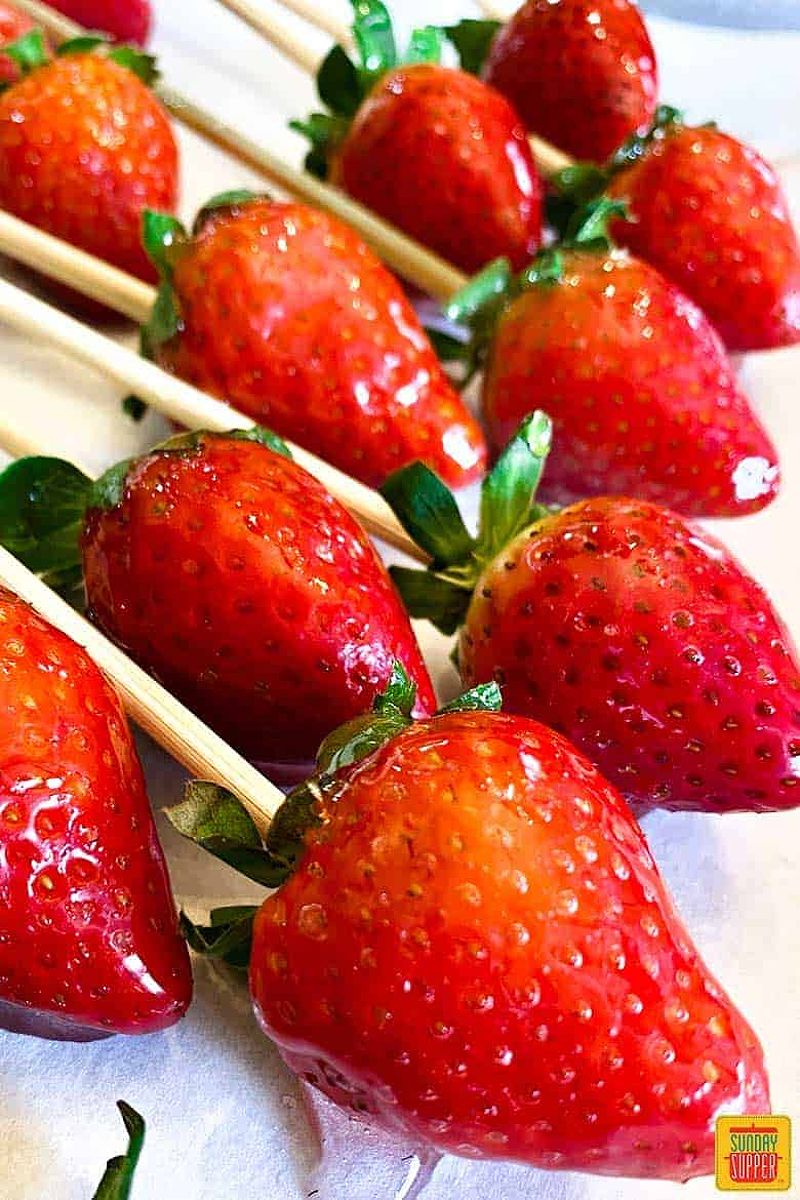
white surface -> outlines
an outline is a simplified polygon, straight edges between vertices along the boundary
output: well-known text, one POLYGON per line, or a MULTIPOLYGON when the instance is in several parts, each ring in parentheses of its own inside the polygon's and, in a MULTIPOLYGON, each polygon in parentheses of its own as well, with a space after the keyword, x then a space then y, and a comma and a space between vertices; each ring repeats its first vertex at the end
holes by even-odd
MULTIPOLYGON (((124 1134, 113 1101, 124 1097, 146 1116, 150 1128, 134 1195, 137 1200, 296 1200, 317 1186, 320 1200, 390 1200, 414 1165, 410 1149, 361 1130, 334 1114, 329 1157, 335 1169, 313 1182, 310 1173, 319 1145, 299 1090, 251 1019, 245 989, 197 962, 195 1003, 186 1021, 165 1035, 73 1047, 0 1034, 0 1199, 5 1200, 89 1200, 107 1157, 120 1151, 124 1134)), ((664 814, 645 823, 654 852, 701 950, 758 1030, 766 1048, 776 1111, 800 1115, 800 939, 797 859, 800 815, 711 818, 664 814)), ((665 98, 685 101, 694 117, 718 116, 725 127, 785 159, 800 154, 798 38, 701 30, 653 21, 662 62, 665 98)), ((308 109, 312 88, 210 0, 161 0, 157 43, 168 78, 281 151, 299 157, 299 142, 282 128, 282 116, 308 109)), ((119 413, 117 393, 63 360, 0 331, 0 406, 48 447, 97 469, 151 443, 164 428, 155 416, 135 428, 119 413)), ((796 384, 800 350, 753 357, 744 366, 746 380, 781 450, 786 481, 782 498, 764 514, 724 526, 722 534, 771 591, 798 637, 800 633, 800 589, 796 553, 800 487, 800 416, 796 384)), ((438 1166, 427 1197, 467 1200, 664 1200, 684 1194, 694 1200, 717 1196, 712 1180, 695 1181, 682 1194, 675 1185, 597 1180, 447 1159, 438 1166)), ((253 894, 233 873, 180 841, 161 821, 177 900, 197 917, 215 902, 245 900, 253 894)), ((213 192, 252 181, 252 176, 192 139, 185 139, 185 215, 213 192)), ((178 799, 183 775, 155 749, 143 744, 153 803, 159 808, 178 799)), ((422 627, 423 643, 444 695, 454 688, 444 641, 422 627)), ((400 0, 404 19, 454 19, 467 5, 400 0)), ((800 210, 800 167, 785 173, 800 210)))

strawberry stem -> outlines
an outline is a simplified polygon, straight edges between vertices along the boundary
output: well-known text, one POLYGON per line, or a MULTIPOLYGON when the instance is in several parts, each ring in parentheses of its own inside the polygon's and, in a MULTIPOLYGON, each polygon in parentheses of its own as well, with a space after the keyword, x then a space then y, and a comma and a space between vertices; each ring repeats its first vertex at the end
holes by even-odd
POLYGON ((145 1121, 140 1114, 124 1101, 118 1101, 117 1106, 122 1117, 129 1138, 126 1154, 108 1160, 103 1177, 92 1200, 129 1200, 134 1175, 143 1147, 146 1129, 145 1121))

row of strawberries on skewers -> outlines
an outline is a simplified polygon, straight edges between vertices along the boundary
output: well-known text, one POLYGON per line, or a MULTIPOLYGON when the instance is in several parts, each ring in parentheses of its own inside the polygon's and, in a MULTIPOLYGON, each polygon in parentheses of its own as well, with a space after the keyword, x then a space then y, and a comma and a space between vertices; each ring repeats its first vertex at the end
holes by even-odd
MULTIPOLYGON (((324 744, 314 782, 291 796, 265 847, 230 797, 195 791, 175 817, 180 828, 270 885, 283 884, 257 915, 250 982, 260 1019, 296 1067, 335 1098, 446 1149, 559 1167, 682 1178, 711 1170, 713 1116, 723 1106, 764 1112, 768 1090, 756 1038, 702 965, 670 906, 637 826, 614 786, 637 808, 786 809, 796 804, 799 670, 787 634, 765 595, 717 541, 661 505, 670 491, 663 460, 636 472, 615 449, 594 487, 579 484, 580 436, 600 455, 602 422, 631 420, 629 340, 621 357, 617 322, 643 318, 634 345, 655 346, 664 384, 641 400, 652 373, 643 369, 634 395, 669 446, 672 468, 709 424, 718 437, 673 485, 685 514, 746 511, 765 502, 775 486, 775 456, 739 392, 719 337, 694 304, 649 268, 610 251, 596 229, 609 206, 596 207, 520 278, 496 265, 452 305, 473 325, 475 355, 489 360, 483 403, 496 448, 537 403, 555 415, 552 485, 543 471, 552 432, 545 416, 526 417, 483 485, 482 528, 471 537, 435 468, 452 483, 464 483, 484 465, 479 431, 441 371, 399 287, 348 229, 309 209, 236 193, 207 208, 190 237, 171 218, 147 217, 148 247, 163 280, 145 346, 162 363, 376 483, 433 561, 428 573, 394 572, 412 611, 460 634, 458 661, 465 683, 481 684, 460 707, 440 714, 406 615, 378 557, 354 521, 267 436, 185 436, 91 483, 54 460, 21 461, 5 474, 5 542, 56 582, 73 586, 79 561, 92 619, 250 756, 307 756, 340 720, 352 723, 324 744), (566 326, 554 373, 568 407, 577 391, 583 409, 571 422, 535 361, 540 321, 553 331, 538 350, 545 355, 566 326), (610 400, 582 374, 598 324, 595 308, 622 296, 601 334, 610 400), (643 272, 669 334, 630 300, 643 272), (681 432, 691 397, 700 397, 691 438, 681 432), (496 680, 513 715, 498 715, 496 680), (497 374, 511 361, 504 401, 497 374), (536 719, 565 732, 582 754, 536 719)), ((99 732, 85 730, 87 681, 44 704, 30 637, 58 638, 10 599, 7 620, 17 621, 7 674, 14 697, 30 695, 28 739, 11 808, 23 822, 10 857, 20 865, 12 912, 37 934, 54 910, 77 945, 68 1001, 46 946, 30 968, 13 948, 0 968, 13 1007, 59 1015, 83 1030, 156 1028, 177 1017, 188 1001, 184 951, 147 942, 175 927, 160 913, 132 928, 161 1002, 142 1013, 141 982, 120 970, 120 906, 113 910, 116 859, 99 852, 112 804, 99 814, 73 782, 50 804, 35 750, 55 720, 91 750, 77 775, 97 778, 95 797, 124 794, 149 846, 139 883, 160 864, 128 757, 114 781, 102 777, 99 732), (107 993, 86 981, 67 866, 87 858, 78 842, 88 823, 98 875, 94 954, 110 967, 107 993), (60 827, 58 815, 34 828, 49 864, 57 846, 63 871, 31 863, 31 818, 71 806, 96 819, 60 827)), ((203 929, 186 926, 195 947, 241 956, 251 923, 242 913, 203 929)), ((113 726, 113 698, 90 696, 105 726, 113 726)))

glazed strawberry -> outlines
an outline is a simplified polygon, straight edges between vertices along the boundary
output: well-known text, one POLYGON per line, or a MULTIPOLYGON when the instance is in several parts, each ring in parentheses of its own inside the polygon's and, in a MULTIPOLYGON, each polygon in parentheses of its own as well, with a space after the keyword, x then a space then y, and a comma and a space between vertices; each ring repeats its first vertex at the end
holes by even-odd
MULTIPOLYGON (((90 616, 106 633, 239 750, 258 760, 311 759, 321 739, 336 725, 368 709, 399 658, 418 685, 420 712, 430 712, 434 700, 430 681, 403 606, 375 549, 359 525, 312 477, 291 461, 280 441, 260 430, 229 435, 194 434, 175 439, 135 462, 121 464, 76 499, 70 529, 82 528, 82 560, 90 616)), ((42 494, 58 460, 47 460, 35 491, 42 494)), ((34 560, 41 570, 43 553, 34 560)), ((46 513, 46 496, 38 511, 46 513)))
MULTIPOLYGON (((636 5, 624 0, 529 0, 484 44, 487 52, 481 76, 508 98, 529 129, 577 158, 603 162, 631 134, 645 131, 653 119, 657 102, 658 80, 655 53, 644 22, 636 5)), ((448 32, 457 46, 465 41, 472 48, 483 24, 466 21, 448 32)), ((488 34, 492 23, 484 23, 488 34)))
MULTIPOLYGON (((337 1102, 409 1136, 419 1145, 478 1158, 517 1160, 537 1167, 683 1180, 713 1171, 715 1115, 769 1111, 768 1085, 758 1039, 705 967, 672 905, 640 831, 622 799, 563 737, 528 719, 478 709, 498 697, 486 688, 461 699, 463 707, 411 725, 392 708, 392 730, 360 725, 323 745, 319 778, 288 799, 272 827, 262 869, 296 860, 296 873, 264 902, 256 917, 250 959, 250 986, 258 1018, 293 1070, 337 1102)), ((220 955, 220 925, 191 933, 200 947, 220 955)), ((173 814, 179 829, 192 836, 196 804, 173 814)), ((214 828, 215 808, 210 803, 201 823, 214 828)), ((240 929, 231 921, 225 935, 230 945, 240 929)))
POLYGON ((157 99, 135 71, 152 78, 152 60, 124 48, 84 52, 79 42, 62 47, 51 63, 42 55, 40 64, 0 96, 0 207, 142 278, 153 279, 156 275, 141 245, 141 214, 147 206, 171 211, 177 202, 178 151, 169 120, 157 99))
POLYGON ((17 598, 3 591, 0 599, 0 1025, 15 1031, 68 1040, 86 1040, 114 1033, 139 1034, 167 1028, 184 1014, 191 996, 191 977, 185 945, 180 937, 166 871, 132 738, 115 692, 81 648, 47 624, 17 598))
POLYGON ((653 134, 624 154, 612 174, 608 193, 627 201, 633 221, 613 231, 635 254, 649 261, 681 287, 705 311, 731 349, 743 352, 793 344, 800 340, 800 249, 783 191, 773 168, 754 150, 712 126, 695 128, 683 125, 669 109, 663 124, 657 125, 653 134))
POLYGON ((436 559, 428 576, 399 568, 392 572, 414 615, 426 616, 448 633, 461 626, 457 658, 464 682, 497 680, 509 709, 547 722, 570 738, 635 805, 724 812, 786 810, 800 803, 800 670, 791 637, 764 592, 720 542, 675 513, 643 500, 597 497, 554 513, 531 502, 549 443, 548 422, 539 413, 527 421, 484 486, 482 529, 477 540, 470 539, 445 488, 422 467, 412 468, 386 483, 385 494, 420 543, 436 559), (424 510, 429 525, 413 518, 424 510))
MULTIPOLYGON (((0 2, 0 48, 16 41, 33 29, 34 23, 28 15, 15 9, 10 5, 0 2)), ((19 74, 19 66, 12 58, 0 52, 0 86, 17 78, 19 74)))
POLYGON ((339 46, 327 57, 318 77, 320 96, 331 112, 292 125, 311 139, 313 148, 306 165, 333 183, 456 266, 471 273, 499 255, 507 257, 521 268, 541 244, 541 186, 522 123, 510 104, 497 92, 470 74, 440 65, 441 40, 432 29, 415 34, 410 63, 399 63, 388 19, 375 32, 375 10, 383 5, 356 6, 355 36, 365 60, 359 73, 339 46))
POLYGON ((463 486, 481 473, 486 453, 480 428, 444 374, 401 287, 351 229, 331 217, 299 203, 279 203, 240 192, 217 198, 202 212, 191 239, 176 222, 150 215, 146 236, 165 283, 144 340, 147 350, 165 369, 222 398, 368 484, 379 484, 395 469, 418 458, 428 463, 454 486, 463 486))
POLYGON ((477 315, 479 338, 488 343, 482 389, 483 414, 492 447, 499 451, 513 435, 525 415, 540 407, 554 420, 555 447, 539 495, 546 502, 566 503, 592 495, 624 494, 653 500, 694 516, 734 516, 756 511, 774 499, 780 483, 776 450, 744 396, 720 338, 698 307, 653 267, 596 237, 605 201, 589 214, 574 243, 541 254, 519 280, 511 278, 502 263, 475 280, 449 307, 451 316, 465 311, 476 321, 475 294, 487 292, 493 310, 503 287, 508 299, 494 322, 477 315))
POLYGON ((145 45, 149 38, 152 26, 152 11, 150 0, 55 0, 52 6, 85 28, 102 31, 111 35, 117 41, 145 45))

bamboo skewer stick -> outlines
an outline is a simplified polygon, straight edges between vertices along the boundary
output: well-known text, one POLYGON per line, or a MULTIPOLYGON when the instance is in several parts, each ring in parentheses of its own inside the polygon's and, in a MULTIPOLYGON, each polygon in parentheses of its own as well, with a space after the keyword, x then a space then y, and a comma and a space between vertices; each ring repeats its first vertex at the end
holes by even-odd
MULTIPOLYGON (((299 67, 315 76, 319 64, 317 56, 295 38, 289 30, 275 17, 247 0, 217 0, 225 7, 241 16, 248 24, 299 67)), ((534 134, 528 134, 528 140, 537 166, 547 178, 574 164, 572 158, 547 141, 534 134)), ((301 0, 302 14, 310 23, 320 29, 326 29, 329 22, 323 11, 313 0, 301 0)), ((506 19, 493 4, 481 2, 481 7, 488 17, 501 20, 506 19)), ((279 0, 286 7, 295 12, 299 0, 279 0)), ((336 39, 346 47, 353 41, 349 33, 342 42, 341 30, 336 39)))
POLYGON ((328 35, 335 42, 346 47, 352 43, 352 35, 350 27, 345 19, 340 20, 322 9, 312 0, 281 0, 283 7, 316 26, 328 35))
POLYGON ((506 21, 509 15, 507 11, 503 11, 493 0, 478 0, 478 5, 486 17, 493 20, 506 21))
MULTIPOLYGON (((127 349, 8 282, 0 278, 0 321, 22 333, 44 341, 133 393, 183 426, 224 432, 233 428, 251 428, 256 422, 227 405, 171 375, 127 349)), ((403 529, 380 495, 298 446, 290 445, 295 460, 357 516, 368 530, 419 561, 426 561, 426 556, 403 529)))
MULTIPOLYGON (((192 774, 225 787, 237 795, 263 835, 284 798, 282 792, 153 679, 149 676, 10 553, 0 546, 0 583, 26 601, 45 619, 81 646, 114 685, 129 716, 192 774)), ((4 430, 0 437, 3 444, 10 445, 4 430)))
POLYGON ((66 285, 140 324, 148 321, 155 299, 155 289, 136 278, 64 241, 60 240, 0 209, 0 252, 5 255, 66 285))
MULTIPOLYGON (((438 300, 447 300, 466 283, 466 277, 445 261, 407 237, 338 190, 323 183, 308 173, 292 167, 271 151, 218 119, 214 115, 163 83, 158 83, 155 90, 162 102, 175 118, 216 146, 253 169, 295 197, 331 213, 355 229, 392 269, 438 300)), ((58 38, 74 37, 87 32, 37 0, 15 0, 17 6, 27 13, 46 31, 58 38)))

